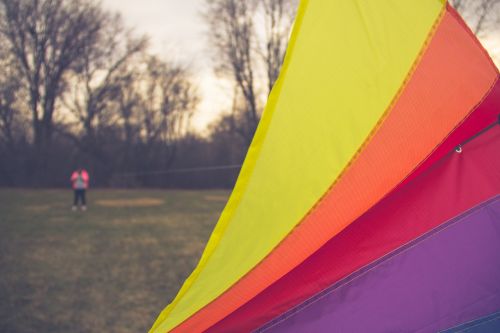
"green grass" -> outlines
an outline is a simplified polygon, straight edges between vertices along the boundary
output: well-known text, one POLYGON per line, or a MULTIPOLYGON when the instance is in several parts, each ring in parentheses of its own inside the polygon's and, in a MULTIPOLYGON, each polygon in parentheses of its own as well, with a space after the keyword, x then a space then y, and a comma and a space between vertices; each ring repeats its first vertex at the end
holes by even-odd
POLYGON ((88 192, 89 208, 88 212, 74 212, 70 211, 72 191, 54 190, 0 190, 0 332, 16 333, 21 332, 147 332, 158 314, 172 299, 197 262, 228 196, 228 191, 92 191, 88 192))

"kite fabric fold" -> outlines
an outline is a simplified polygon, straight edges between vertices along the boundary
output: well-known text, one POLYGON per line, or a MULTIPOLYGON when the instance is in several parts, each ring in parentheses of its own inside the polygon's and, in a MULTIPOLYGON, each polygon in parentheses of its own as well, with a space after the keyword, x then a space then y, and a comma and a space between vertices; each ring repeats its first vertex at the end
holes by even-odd
MULTIPOLYGON (((490 200, 500 193, 500 158, 494 152, 500 149, 498 118, 500 107, 499 72, 486 52, 453 8, 441 0, 383 0, 377 1, 301 0, 281 74, 274 87, 234 189, 198 264, 173 301, 159 316, 150 332, 246 332, 255 330, 319 332, 326 331, 356 331, 355 312, 345 315, 354 308, 359 309, 359 317, 377 321, 369 312, 381 304, 376 294, 388 287, 378 276, 391 272, 387 281, 421 287, 422 306, 427 306, 427 293, 438 290, 439 304, 448 304, 455 296, 461 299, 453 305, 465 307, 476 294, 461 298, 454 287, 442 289, 444 279, 427 279, 424 286, 419 284, 423 276, 414 274, 425 256, 440 250, 436 240, 445 239, 441 254, 450 258, 449 267, 428 261, 425 267, 430 271, 439 268, 440 278, 463 272, 467 266, 454 266, 457 248, 470 235, 470 242, 476 242, 498 225, 496 210, 499 203, 490 200), (489 130, 463 147, 463 154, 453 153, 454 149, 488 126, 489 130), (354 284, 345 279, 364 270, 368 271, 354 284), (478 232, 469 235, 462 230, 462 226, 472 226, 478 232), (366 292, 364 285, 376 285, 378 289, 366 292), (400 271, 401 263, 416 262, 400 271), (304 303, 318 296, 314 304, 304 303), (436 233, 444 224, 450 227, 436 233)), ((385 311, 373 327, 410 329, 434 318, 422 310, 414 322, 389 319, 408 292, 395 288, 379 311, 385 311)), ((445 329, 492 314, 482 310, 462 315, 443 305, 451 319, 433 327, 445 329)), ((474 276, 464 276, 455 287, 470 283, 484 283, 489 289, 480 292, 495 294, 491 283, 484 275, 498 272, 477 269, 474 276)), ((485 241, 470 257, 475 260, 495 246, 485 241)), ((500 251, 493 255, 500 262, 500 251)), ((461 265, 473 265, 465 260, 461 265)))
POLYGON ((331 287, 312 300, 302 309, 279 319, 261 332, 329 332, 332 326, 339 332, 436 332, 496 312, 500 307, 500 265, 498 260, 500 251, 500 195, 492 199, 450 221, 422 238, 410 243, 379 262, 369 266, 343 283, 331 287))
MULTIPOLYGON (((254 329, 293 308, 358 270, 428 232, 443 223, 498 194, 500 187, 500 154, 497 153, 500 145, 500 125, 495 131, 489 132, 463 147, 463 154, 458 154, 452 149, 445 157, 404 186, 397 189, 381 201, 337 236, 332 239, 300 265, 236 311, 209 329, 208 332, 246 332, 254 329)), ((469 119, 460 130, 466 132, 468 127, 474 126, 478 115, 474 114, 475 118, 469 119)), ((486 106, 475 111, 487 114, 490 109, 486 106)), ((495 122, 495 117, 491 118, 491 123, 495 122)), ((500 94, 496 100, 500 103, 500 94)))

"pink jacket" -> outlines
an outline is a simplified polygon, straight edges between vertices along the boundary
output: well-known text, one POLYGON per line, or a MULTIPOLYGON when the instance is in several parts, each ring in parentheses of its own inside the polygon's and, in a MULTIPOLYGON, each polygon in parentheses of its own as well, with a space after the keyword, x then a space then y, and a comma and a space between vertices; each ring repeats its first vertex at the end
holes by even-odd
POLYGON ((87 189, 89 185, 89 175, 87 171, 83 169, 79 171, 78 170, 73 172, 70 179, 71 179, 73 189, 87 189))

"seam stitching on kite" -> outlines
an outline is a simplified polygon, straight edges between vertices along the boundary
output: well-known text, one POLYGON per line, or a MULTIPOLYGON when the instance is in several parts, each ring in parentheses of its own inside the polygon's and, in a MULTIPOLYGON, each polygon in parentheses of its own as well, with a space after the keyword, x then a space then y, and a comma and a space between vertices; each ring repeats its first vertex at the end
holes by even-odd
MULTIPOLYGON (((479 107, 487 98, 493 90, 498 82, 499 77, 498 74, 490 87, 486 92, 481 99, 471 110, 445 137, 437 146, 433 148, 431 152, 407 175, 380 199, 377 203, 381 201, 391 193, 399 187, 403 185, 412 174, 419 168, 432 156, 442 143, 444 143, 453 133, 457 129, 470 118, 470 117, 479 107)), ((431 170, 435 167, 437 163, 454 152, 454 150, 452 150, 445 154, 440 158, 434 164, 429 166, 427 169, 423 170, 421 174, 424 174, 431 170)))
MULTIPOLYGON (((330 288, 335 285, 342 284, 342 281, 348 280, 350 277, 354 276, 361 271, 371 266, 376 266, 383 261, 383 258, 389 256, 403 248, 409 244, 425 237, 434 231, 439 231, 439 228, 443 228, 445 224, 455 219, 457 219, 468 214, 470 211, 481 208, 481 206, 487 206, 491 202, 495 201, 500 195, 497 194, 471 207, 460 214, 455 216, 436 226, 432 229, 422 234, 416 238, 405 243, 387 253, 375 260, 362 266, 335 282, 330 284, 330 286, 323 289, 323 290, 316 293, 290 309, 285 312, 288 313, 293 312, 289 316, 293 315, 295 309, 303 305, 312 299, 323 293, 330 288)), ((448 156, 454 152, 452 151, 423 172, 422 175, 428 173, 431 168, 433 169, 437 164, 441 164, 443 158, 448 156)), ((271 324, 275 320, 285 314, 283 314, 268 322, 267 325, 271 324)), ((261 327, 267 327, 266 325, 261 327)))
MULTIPOLYGON (((449 133, 441 143, 445 141, 451 134, 454 130, 462 125, 470 116, 484 101, 489 95, 495 86, 498 81, 498 75, 489 89, 487 93, 483 96, 481 100, 463 120, 455 127, 453 131, 449 133)), ((386 197, 393 191, 406 181, 407 178, 422 164, 432 155, 437 148, 437 146, 414 170, 399 183, 383 197, 377 203, 381 201, 386 197)), ((421 175, 427 174, 441 164, 442 160, 450 155, 455 151, 453 150, 442 156, 439 160, 421 173, 421 175)), ((360 267, 356 270, 345 276, 333 284, 337 284, 353 275, 374 263, 372 262, 360 267)), ((315 297, 319 293, 316 293, 302 302, 288 310, 286 313, 293 312, 288 316, 292 316, 295 312, 294 309, 302 305, 315 297)), ((396 251, 413 241, 410 241, 406 243, 388 253, 376 260, 376 262, 396 251)), ((414 241, 421 237, 424 237, 428 233, 432 232, 432 230, 439 228, 442 224, 438 226, 417 238, 414 241)), ((268 322, 268 325, 274 321, 272 320, 268 322)), ((478 206, 476 206, 469 209, 471 210, 478 206)), ((266 324, 261 327, 267 327, 266 324)), ((413 178, 410 182, 414 182, 413 178)), ((466 210, 464 214, 468 213, 466 210)), ((258 332, 264 332, 263 330, 258 332)), ((280 318, 281 316, 276 317, 280 318)), ((263 329, 267 330, 268 328, 263 329)))
POLYGON ((496 195, 478 204, 451 218, 415 239, 407 242, 390 252, 379 258, 375 261, 363 266, 324 290, 310 297, 274 320, 254 331, 262 333, 284 321, 317 302, 328 295, 362 277, 376 268, 415 247, 425 241, 432 238, 437 235, 455 225, 463 221, 464 218, 469 216, 497 201, 500 200, 500 195, 496 195))
POLYGON ((490 63, 493 67, 498 75, 500 74, 499 70, 489 53, 481 43, 476 35, 471 29, 454 7, 448 4, 447 3, 447 7, 450 7, 449 11, 452 15, 452 16, 464 29, 468 34, 468 35, 472 37, 474 43, 479 47, 482 52, 487 58, 490 63))
MULTIPOLYGON (((339 175, 328 188, 325 192, 309 210, 294 228, 286 235, 284 239, 277 244, 270 253, 280 246, 284 240, 290 236, 302 223, 319 206, 352 165, 358 158, 362 150, 366 147, 385 121, 399 99, 411 79, 433 39, 438 28, 446 14, 448 8, 445 2, 439 14, 428 33, 426 38, 421 48, 407 74, 400 87, 391 101, 391 102, 364 141, 350 160, 346 165, 339 175)), ((265 260, 270 255, 268 254, 261 262, 265 260)), ((250 273, 252 270, 245 275, 250 273)))
MULTIPOLYGON (((301 0, 294 25, 290 40, 289 47, 286 53, 285 58, 281 72, 270 95, 269 100, 270 104, 265 109, 261 121, 265 118, 270 119, 263 123, 260 136, 257 131, 254 140, 256 144, 251 153, 250 149, 246 156, 254 155, 254 158, 249 160, 248 166, 243 165, 242 172, 246 170, 245 174, 240 173, 234 189, 241 186, 241 191, 235 192, 236 196, 229 199, 227 206, 228 210, 226 214, 225 220, 229 221, 234 214, 247 186, 248 182, 252 175, 261 149, 269 128, 281 90, 282 90, 284 78, 287 74, 290 61, 292 57, 306 10, 310 0, 301 0), (266 110, 273 111, 269 112, 266 116, 266 110)), ((214 252, 213 250, 203 258, 204 251, 200 259, 200 263, 188 278, 186 282, 191 279, 191 281, 186 287, 182 286, 172 303, 165 308, 161 313, 151 329, 152 332, 157 329, 163 324, 180 300, 189 290, 214 252)), ((229 223, 220 226, 218 237, 211 247, 215 250, 229 223)), ((174 330, 190 318, 189 316, 171 329, 174 330)), ((211 303, 210 302, 195 312, 196 313, 204 307, 211 303)), ((224 209, 220 216, 224 215, 226 209, 224 209)), ((209 241, 205 249, 207 249, 210 242, 210 238, 209 241)), ((253 148, 251 144, 249 149, 253 148)))
MULTIPOLYGON (((478 304, 486 300, 496 299, 500 295, 499 291, 486 297, 483 297, 474 301, 474 302, 469 303, 462 308, 461 311, 465 311, 478 304)), ((429 328, 434 325, 443 320, 450 318, 451 314, 447 314, 449 315, 442 316, 438 318, 438 319, 415 331, 415 333, 418 333, 429 332, 429 328)), ((458 332, 463 333, 464 333, 475 326, 473 326, 472 326, 467 329, 465 329, 458 332)), ((497 320, 494 318, 490 320, 497 320)), ((480 326, 481 324, 476 325, 476 326, 480 326)))
POLYGON ((438 333, 452 333, 452 330, 456 330, 462 328, 460 327, 464 327, 464 330, 468 330, 468 329, 476 327, 481 324, 483 323, 487 323, 500 318, 500 312, 498 311, 491 314, 478 319, 468 320, 470 321, 465 322, 453 327, 441 331, 438 333), (478 323, 472 326, 467 326, 474 323, 478 323))
MULTIPOLYGON (((423 46, 407 76, 388 109, 383 115, 365 141, 334 182, 333 182, 325 193, 318 201, 308 212, 301 221, 305 220, 321 203, 331 190, 342 177, 347 170, 355 161, 363 148, 367 146, 385 120, 406 87, 422 58, 429 46, 437 30, 445 15, 452 8, 446 1, 440 14, 433 26, 423 46)), ((466 30, 473 40, 475 44, 479 45, 482 52, 486 57, 490 64, 496 70, 497 76, 488 90, 483 96, 479 103, 470 111, 464 119, 455 126, 455 129, 459 127, 479 106, 484 101, 495 86, 495 85, 498 80, 498 70, 491 58, 482 45, 477 39, 470 29, 466 24, 462 24, 467 28, 466 30)), ((395 189, 399 187, 414 171, 428 159, 437 148, 436 146, 429 155, 414 168, 412 172, 383 196, 377 203, 379 202, 395 189)), ((458 18, 454 9, 452 9, 452 16, 456 21, 461 22, 458 18)), ((298 223, 285 238, 286 239, 301 223, 298 223)), ((450 132, 441 143, 448 138, 452 132, 450 132)), ((280 243, 275 248, 279 247, 280 243)))
POLYGON ((356 152, 343 169, 338 176, 318 200, 289 232, 260 262, 238 280, 233 283, 222 293, 203 307, 194 313, 191 317, 187 318, 173 329, 178 327, 195 316, 199 311, 208 306, 224 294, 240 281, 243 278, 248 275, 270 255, 275 249, 279 247, 288 236, 293 233, 296 228, 316 209, 332 189, 344 175, 351 166, 358 158, 362 150, 366 147, 385 121, 399 99, 411 79, 428 48, 435 34, 447 11, 446 3, 444 4, 439 14, 430 29, 416 57, 404 79, 390 103, 368 135, 356 152))

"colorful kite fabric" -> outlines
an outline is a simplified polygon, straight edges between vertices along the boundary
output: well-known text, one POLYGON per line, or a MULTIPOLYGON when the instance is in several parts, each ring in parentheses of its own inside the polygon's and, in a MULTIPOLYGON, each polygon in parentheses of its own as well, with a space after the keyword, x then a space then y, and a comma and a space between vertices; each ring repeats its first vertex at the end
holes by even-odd
POLYGON ((150 332, 248 332, 254 330, 284 332, 340 332, 401 330, 406 331, 448 329, 491 315, 500 309, 500 205, 500 129, 499 123, 500 99, 499 72, 486 52, 455 11, 442 0, 382 0, 378 1, 302 0, 281 74, 272 92, 234 190, 196 268, 171 304, 160 315, 150 332))
MULTIPOLYGON (((496 133, 492 130, 463 147, 463 153, 459 154, 452 150, 444 158, 403 187, 399 188, 384 199, 337 236, 333 238, 313 255, 285 276, 229 316, 207 331, 211 332, 245 332, 269 321, 346 277, 379 258, 383 257, 414 239, 423 235, 448 220, 498 194, 500 187, 500 154, 496 153, 500 144, 500 126, 497 126, 496 133)), ((496 100, 500 103, 500 94, 496 100)))
POLYGON ((422 331, 435 332, 457 325, 457 319, 466 322, 496 312, 500 307, 500 265, 498 261, 500 250, 500 195, 492 199, 446 223, 426 235, 391 253, 380 262, 373 263, 341 283, 328 288, 295 312, 279 318, 261 332, 329 332, 331 326, 339 332, 418 332, 422 331))

